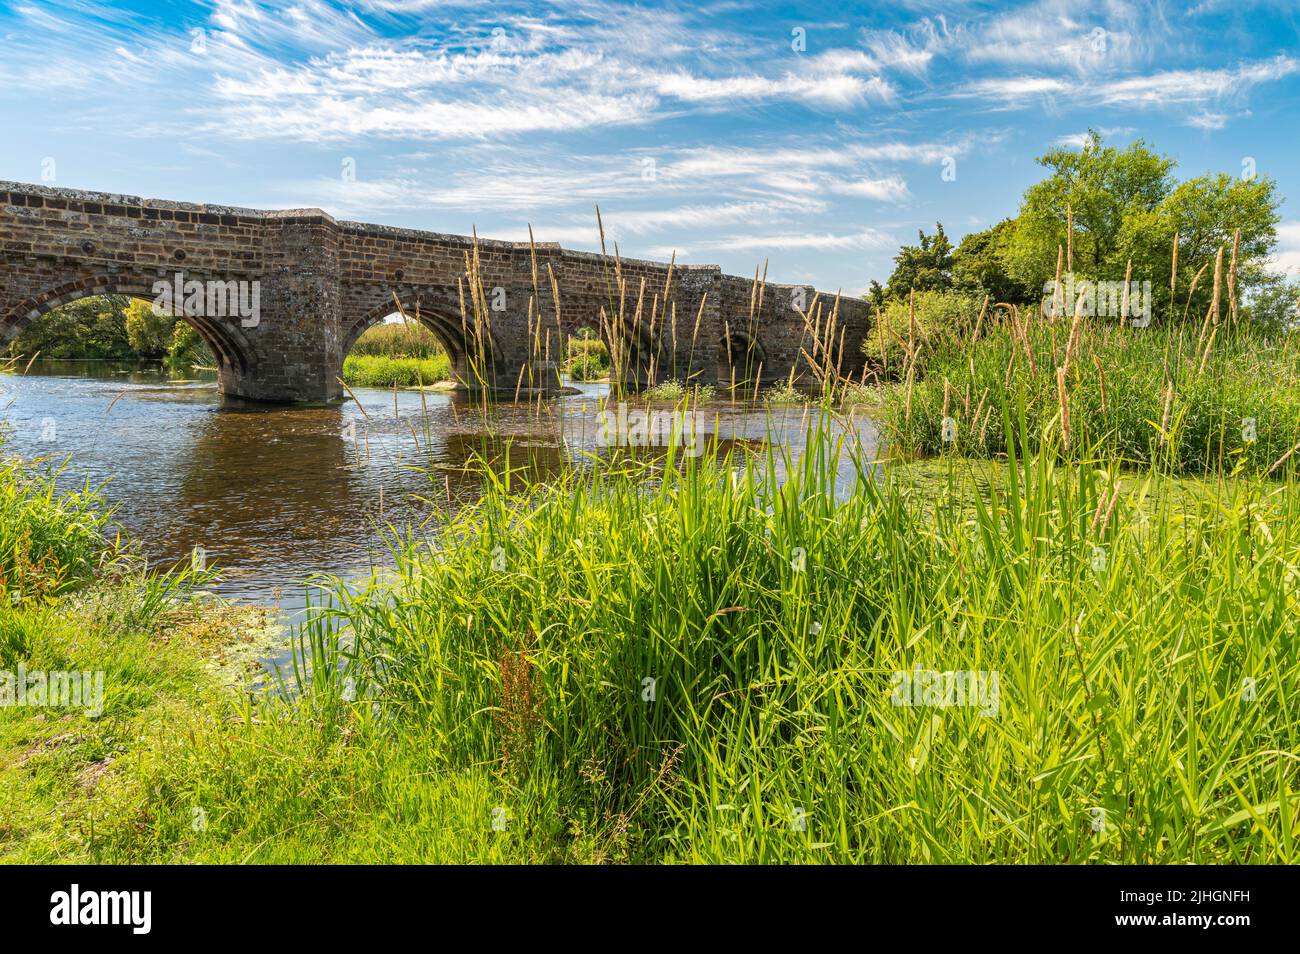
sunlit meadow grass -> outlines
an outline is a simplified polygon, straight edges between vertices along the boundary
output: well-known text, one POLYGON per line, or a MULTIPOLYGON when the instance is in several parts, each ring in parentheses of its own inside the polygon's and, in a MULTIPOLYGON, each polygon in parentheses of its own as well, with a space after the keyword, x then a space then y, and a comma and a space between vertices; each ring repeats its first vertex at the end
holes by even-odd
POLYGON ((885 389, 885 418, 889 437, 899 452, 933 454, 956 452, 972 456, 1004 454, 1009 438, 1001 417, 1001 403, 1023 404, 1032 440, 1046 434, 1048 448, 1075 458, 1094 456, 1140 466, 1154 463, 1182 474, 1230 472, 1239 465, 1256 474, 1298 460, 1287 456, 1300 440, 1300 355, 1291 336, 1267 336, 1247 328, 1225 329, 1212 342, 1198 341, 1196 327, 1124 327, 1118 321, 1086 320, 1078 323, 1007 320, 976 339, 944 347, 927 357, 924 377, 885 389), (944 418, 952 420, 947 436, 944 431, 944 418))
POLYGON ((503 807, 520 831, 581 832, 607 856, 637 860, 927 862, 1254 862, 1294 860, 1298 674, 1294 633, 1297 503, 1290 487, 1235 482, 1219 500, 1175 507, 1154 476, 1121 489, 1114 469, 1056 464, 1046 455, 1000 464, 996 495, 980 465, 955 465, 937 496, 912 497, 905 481, 874 482, 860 459, 838 501, 833 481, 840 448, 828 433, 812 434, 809 454, 778 469, 777 450, 736 470, 671 461, 651 491, 634 474, 595 472, 523 498, 492 482, 482 500, 400 555, 396 579, 355 592, 338 585, 305 641, 316 661, 307 694, 346 697, 367 726, 380 719, 395 740, 418 734, 434 740, 431 763, 448 777, 490 765, 508 785, 503 807), (896 706, 890 691, 895 672, 914 669, 1000 673, 1000 707, 992 717, 975 708, 896 706))
POLYGON ((446 380, 451 377, 450 361, 445 353, 429 358, 424 358, 350 354, 344 359, 343 380, 351 387, 416 387, 446 380))
POLYGON ((358 337, 351 350, 351 355, 366 356, 400 357, 430 359, 446 353, 444 348, 433 331, 416 321, 407 321, 376 324, 367 329, 358 337))

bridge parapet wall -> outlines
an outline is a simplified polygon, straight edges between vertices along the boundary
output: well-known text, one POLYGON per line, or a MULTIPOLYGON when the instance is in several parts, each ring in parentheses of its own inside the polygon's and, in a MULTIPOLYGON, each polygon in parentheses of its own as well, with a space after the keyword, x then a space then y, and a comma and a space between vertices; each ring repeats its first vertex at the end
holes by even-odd
MULTIPOLYGON (((763 381, 806 374, 800 351, 812 351, 810 327, 791 305, 791 295, 801 288, 807 304, 816 294, 810 287, 766 285, 761 309, 751 312, 754 281, 723 274, 717 266, 688 266, 565 250, 555 243, 504 242, 337 220, 318 209, 268 211, 0 182, 0 341, 9 341, 39 314, 82 295, 112 293, 147 296, 156 281, 188 280, 259 283, 261 316, 253 326, 219 317, 190 319, 218 355, 223 392, 261 400, 307 401, 337 398, 343 357, 361 330, 392 312, 394 296, 434 328, 452 353, 454 367, 464 372, 466 355, 484 347, 490 355, 491 384, 507 391, 525 380, 547 388, 563 359, 564 337, 583 325, 624 336, 616 345, 634 357, 628 375, 640 384, 671 378, 704 384, 727 383, 734 370, 728 368, 728 337, 742 331, 755 339, 763 356, 763 381), (469 257, 475 257, 490 307, 490 333, 478 339, 463 325, 460 298, 469 257)), ((838 326, 844 333, 843 371, 852 372, 862 364, 857 346, 867 329, 865 302, 841 300, 838 326)), ((828 316, 833 299, 822 295, 822 310, 828 316)))

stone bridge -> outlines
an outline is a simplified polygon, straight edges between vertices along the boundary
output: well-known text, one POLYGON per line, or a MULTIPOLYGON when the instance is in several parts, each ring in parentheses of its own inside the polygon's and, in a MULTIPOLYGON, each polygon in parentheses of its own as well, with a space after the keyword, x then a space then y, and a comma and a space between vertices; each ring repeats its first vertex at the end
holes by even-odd
POLYGON ((682 266, 564 250, 554 243, 503 242, 336 220, 318 209, 267 211, 194 204, 0 182, 0 346, 44 313, 83 296, 117 294, 157 301, 162 287, 207 288, 209 295, 188 296, 183 315, 217 355, 221 393, 261 401, 316 402, 339 398, 342 362, 360 333, 398 309, 429 327, 447 349, 459 387, 530 394, 557 390, 566 336, 590 326, 620 358, 622 384, 640 386, 669 379, 717 386, 811 379, 814 363, 852 377, 863 370, 860 343, 868 328, 867 306, 862 300, 819 296, 810 286, 777 285, 726 275, 715 265, 682 266), (236 312, 209 293, 215 288, 257 303, 254 311, 236 312))

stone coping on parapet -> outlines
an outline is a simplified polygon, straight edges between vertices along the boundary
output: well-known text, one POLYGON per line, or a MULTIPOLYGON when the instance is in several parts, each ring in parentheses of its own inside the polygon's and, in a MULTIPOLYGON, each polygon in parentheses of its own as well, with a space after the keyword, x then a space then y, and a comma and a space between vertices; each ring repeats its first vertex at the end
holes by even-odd
POLYGON ((334 221, 331 216, 319 209, 261 210, 241 207, 144 198, 138 196, 58 187, 0 180, 0 193, 7 192, 13 194, 34 195, 49 199, 105 205, 134 206, 171 211, 182 211, 202 214, 231 215, 254 218, 318 217, 334 221))
MULTIPOLYGON (((175 212, 261 219, 299 219, 320 220, 347 232, 377 235, 401 239, 441 242, 472 247, 475 239, 471 236, 338 219, 318 208, 272 210, 148 198, 131 195, 0 180, 0 193, 35 196, 66 202, 86 203, 103 206, 129 206, 175 212)), ((479 248, 513 250, 532 248, 579 261, 602 263, 613 257, 606 254, 562 248, 561 243, 499 240, 479 237, 479 248)), ((673 263, 674 269, 692 273, 712 272, 732 280, 750 281, 744 277, 722 273, 721 265, 673 263)), ((620 258, 622 264, 633 268, 640 267, 666 269, 669 263, 655 260, 620 258)), ((810 284, 767 281, 765 285, 770 288, 813 288, 810 284)))

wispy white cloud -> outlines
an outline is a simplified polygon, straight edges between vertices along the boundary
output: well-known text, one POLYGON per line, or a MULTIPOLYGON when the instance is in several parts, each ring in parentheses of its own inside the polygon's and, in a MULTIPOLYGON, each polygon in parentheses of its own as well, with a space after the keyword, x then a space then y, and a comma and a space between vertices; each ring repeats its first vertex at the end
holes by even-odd
POLYGON ((617 207, 605 209, 604 221, 619 233, 641 234, 684 229, 709 229, 741 223, 760 223, 769 222, 778 217, 788 217, 801 211, 799 205, 789 202, 765 201, 761 202, 734 202, 707 204, 691 204, 674 207, 621 211, 617 207))
POLYGON ((754 147, 698 147, 681 150, 676 158, 660 167, 661 174, 670 181, 725 176, 767 181, 779 176, 784 183, 801 177, 860 167, 872 163, 911 163, 938 164, 949 156, 960 157, 968 153, 973 146, 974 136, 963 135, 946 142, 910 142, 902 140, 848 141, 831 146, 812 144, 797 146, 754 147))
POLYGON ((1078 87, 1065 80, 1052 77, 1017 76, 993 78, 975 81, 956 93, 960 97, 1001 100, 1003 105, 1029 106, 1033 97, 1063 93, 1078 87))
POLYGON ((1205 69, 1171 70, 1104 83, 1097 87, 1094 94, 1099 101, 1108 105, 1140 107, 1163 107, 1172 104, 1204 104, 1237 100, 1256 86, 1285 78, 1300 72, 1300 59, 1285 54, 1266 61, 1241 64, 1231 69, 1205 69))
POLYGON ((557 157, 526 151, 482 146, 455 158, 456 170, 451 173, 427 166, 428 157, 415 154, 404 158, 405 169, 372 171, 361 165, 353 182, 337 177, 318 177, 287 184, 282 197, 291 205, 318 203, 339 217, 359 218, 397 212, 430 213, 436 218, 438 210, 506 214, 519 224, 510 235, 518 238, 531 220, 539 237, 562 242, 573 236, 590 237, 594 206, 601 204, 609 236, 631 242, 678 233, 713 234, 739 224, 770 232, 838 211, 853 202, 902 203, 911 197, 905 178, 899 173, 874 174, 885 157, 929 161, 950 153, 964 154, 967 144, 916 144, 884 141, 870 144, 684 149, 652 157, 638 151, 614 154, 557 157))
POLYGON ((652 76, 649 83, 657 93, 689 103, 745 100, 792 99, 834 106, 847 106, 871 100, 887 101, 893 98, 895 91, 891 84, 878 76, 863 77, 844 72, 829 72, 819 75, 805 75, 787 73, 779 77, 748 75, 716 78, 700 76, 683 71, 652 76))
POLYGON ((833 182, 830 186, 830 191, 840 195, 856 196, 886 202, 903 202, 911 196, 905 180, 899 176, 889 176, 884 178, 872 179, 868 178, 833 182))
MULTIPOLYGON (((355 136, 464 139, 641 123, 694 108, 732 108, 749 103, 786 101, 834 110, 893 101, 896 91, 875 60, 859 51, 834 49, 761 71, 733 67, 727 58, 703 56, 689 44, 678 12, 641 11, 618 35, 611 34, 604 6, 592 12, 602 20, 577 27, 537 17, 507 17, 508 26, 438 40, 364 37, 365 43, 343 43, 323 56, 290 63, 268 54, 262 64, 222 70, 213 84, 219 121, 238 136, 260 138, 289 137, 321 142, 355 136), (629 35, 639 55, 629 55, 629 35)), ((218 14, 224 43, 238 39, 251 49, 258 29, 266 39, 277 39, 285 27, 266 25, 264 15, 235 0, 223 0, 218 14)))
POLYGON ((1292 220, 1280 223, 1277 227, 1277 247, 1271 263, 1276 270, 1284 272, 1294 279, 1300 279, 1300 220, 1292 220))
POLYGON ((1069 102, 1076 106, 1102 106, 1138 110, 1182 113, 1184 123, 1214 130, 1226 124, 1234 110, 1241 114, 1248 94, 1257 87, 1300 73, 1300 59, 1285 54, 1266 61, 1243 63, 1233 68, 1169 70, 1100 81, 1043 76, 1025 76, 983 79, 972 84, 955 95, 961 98, 983 99, 992 108, 1025 109, 1034 106, 1040 97, 1069 102))
POLYGON ((1081 149, 1088 144, 1090 138, 1088 132, 1080 132, 1065 135, 1058 137, 1055 141, 1055 145, 1073 148, 1081 149))
POLYGON ((1224 113, 1207 111, 1189 116, 1186 121, 1188 125, 1207 130, 1216 130, 1224 128, 1230 118, 1224 113))
POLYGON ((923 20, 913 24, 910 29, 903 31, 866 29, 862 31, 862 42, 872 61, 881 69, 900 69, 916 75, 924 74, 935 58, 947 48, 950 39, 946 21, 940 18, 935 20, 923 20))
MULTIPOLYGON (((1089 142, 1089 131, 1081 131, 1079 132, 1062 135, 1055 140, 1055 145, 1082 149, 1089 142)), ((1102 126, 1097 130, 1103 138, 1121 137, 1131 135, 1137 130, 1132 126, 1116 127, 1102 126)))
POLYGON ((431 32, 424 16, 428 3, 373 2, 356 9, 316 0, 279 4, 249 0, 214 0, 208 21, 197 27, 178 23, 167 33, 128 23, 115 30, 30 5, 17 10, 33 33, 60 42, 20 45, 0 62, 0 80, 32 85, 111 89, 126 98, 130 91, 184 84, 197 113, 210 117, 203 132, 241 138, 326 142, 354 138, 476 139, 636 124, 700 109, 712 112, 758 103, 790 102, 833 111, 891 102, 897 91, 876 60, 851 47, 769 61, 755 57, 734 34, 693 23, 679 10, 629 7, 593 0, 571 4, 563 14, 500 12, 470 28, 444 23, 431 32), (400 17, 410 32, 380 31, 364 15, 400 17))
MULTIPOLYGON (((601 219, 607 243, 628 244, 647 234, 671 235, 685 231, 694 235, 738 224, 768 224, 797 216, 801 210, 781 203, 747 202, 711 203, 652 209, 624 209, 619 202, 603 207, 601 219)), ((527 223, 495 232, 493 237, 519 241, 528 239, 528 225, 532 224, 532 233, 537 241, 553 241, 582 248, 597 248, 601 239, 594 213, 586 213, 587 224, 572 221, 527 223)))

